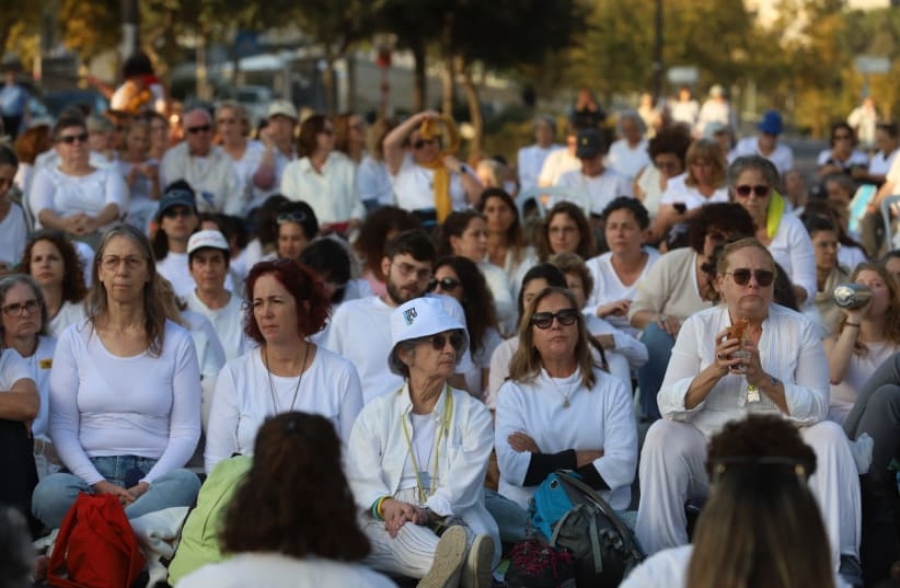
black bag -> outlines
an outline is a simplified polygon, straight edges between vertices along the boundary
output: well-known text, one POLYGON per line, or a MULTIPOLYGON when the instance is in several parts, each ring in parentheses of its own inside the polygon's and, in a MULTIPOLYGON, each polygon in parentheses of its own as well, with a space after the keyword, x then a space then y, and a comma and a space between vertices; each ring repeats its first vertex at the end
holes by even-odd
POLYGON ((549 538, 551 547, 568 550, 575 558, 577 588, 615 588, 644 557, 633 538, 629 529, 619 518, 612 507, 593 489, 571 473, 559 471, 545 482, 560 484, 573 506, 553 524, 553 535, 549 538))
POLYGON ((514 546, 509 555, 510 565, 505 575, 504 584, 505 588, 575 588, 575 564, 573 556, 565 550, 556 549, 537 539, 529 539, 514 546))
POLYGON ((34 524, 31 518, 31 497, 38 480, 33 451, 33 438, 24 422, 0 419, 0 471, 5 472, 0 478, 0 503, 14 507, 29 519, 34 529, 34 524))

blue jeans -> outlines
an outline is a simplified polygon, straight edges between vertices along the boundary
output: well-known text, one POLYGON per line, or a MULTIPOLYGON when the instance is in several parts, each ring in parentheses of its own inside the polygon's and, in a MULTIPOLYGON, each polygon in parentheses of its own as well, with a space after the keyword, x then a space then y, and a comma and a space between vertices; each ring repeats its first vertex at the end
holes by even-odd
POLYGON ((485 506, 498 525, 501 540, 506 543, 517 543, 527 540, 532 534, 530 513, 515 502, 490 489, 485 488, 485 506))
POLYGON ((641 339, 647 348, 649 358, 647 363, 637 369, 637 377, 640 394, 642 416, 650 421, 654 421, 660 418, 657 396, 665 375, 671 353, 675 343, 675 339, 654 322, 647 325, 644 330, 641 339))
MULTIPOLYGON (((124 509, 128 519, 138 518, 148 513, 173 507, 194 505, 200 488, 200 480, 195 474, 185 469, 176 469, 156 479, 144 494, 124 509)), ((79 477, 67 472, 47 476, 36 486, 32 499, 32 512, 43 524, 52 529, 58 528, 80 492, 91 493, 92 487, 79 477)), ((96 457, 90 459, 97 470, 107 481, 122 487, 132 487, 151 470, 157 460, 127 455, 125 456, 96 457)))

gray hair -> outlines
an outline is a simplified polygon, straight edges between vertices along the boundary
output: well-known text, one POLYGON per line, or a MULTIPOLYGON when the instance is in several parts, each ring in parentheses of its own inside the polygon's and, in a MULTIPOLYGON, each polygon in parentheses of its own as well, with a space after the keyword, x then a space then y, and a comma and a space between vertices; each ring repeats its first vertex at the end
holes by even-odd
POLYGON ((641 136, 643 136, 646 132, 646 124, 640 115, 635 110, 629 109, 619 113, 616 125, 616 129, 619 136, 623 136, 622 129, 622 124, 625 120, 630 119, 634 121, 638 129, 641 136))
MULTIPOLYGON (((25 284, 31 288, 40 306, 41 320, 41 324, 38 334, 47 334, 47 330, 49 318, 44 295, 41 288, 32 276, 24 274, 13 274, 0 279, 0 307, 4 304, 7 293, 14 287, 19 284, 25 284)), ((2 326, 0 326, 0 338, 5 336, 2 326)))
POLYGON ((0 588, 28 588, 32 585, 31 580, 32 569, 34 562, 34 552, 28 527, 25 519, 18 511, 8 507, 0 507, 0 588))
POLYGON ((856 190, 856 185, 853 179, 849 175, 841 173, 834 173, 826 176, 823 180, 823 184, 827 185, 828 182, 833 182, 843 189, 852 197, 856 190))
MULTIPOLYGON (((399 342, 391 351, 388 358, 388 365, 391 372, 404 378, 404 380, 409 379, 409 366, 400 358, 400 350, 405 353, 414 355, 416 346, 421 342, 429 339, 431 335, 418 338, 405 340, 399 342)), ((464 344, 460 351, 456 352, 455 364, 458 366, 462 358, 463 354, 469 352, 469 343, 468 334, 465 329, 455 329, 452 331, 457 331, 462 333, 464 337, 464 344)))
POLYGON ((554 136, 556 135, 557 131, 557 125, 556 121, 552 116, 546 115, 538 115, 533 119, 532 124, 532 132, 536 131, 538 126, 541 124, 545 124, 549 126, 554 136))
POLYGON ((779 173, 773 163, 762 156, 756 155, 748 155, 736 158, 728 168, 727 177, 727 181, 730 193, 734 197, 734 190, 738 177, 747 170, 755 170, 761 173, 770 187, 774 189, 781 190, 781 182, 779 173))

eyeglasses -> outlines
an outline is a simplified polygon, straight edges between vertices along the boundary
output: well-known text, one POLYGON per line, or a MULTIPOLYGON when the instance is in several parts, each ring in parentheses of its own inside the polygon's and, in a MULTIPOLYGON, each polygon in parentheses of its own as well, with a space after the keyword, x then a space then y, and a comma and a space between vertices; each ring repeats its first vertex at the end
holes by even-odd
POLYGON ((419 139, 412 144, 413 148, 417 150, 421 149, 427 145, 431 145, 436 142, 432 139, 419 139))
POLYGON ((426 342, 430 342, 434 350, 439 351, 444 349, 448 341, 455 351, 459 352, 463 347, 465 343, 465 338, 460 332, 453 332, 448 336, 442 334, 438 334, 428 337, 424 337, 419 341, 426 342))
POLYGON ((132 255, 122 257, 114 255, 108 255, 102 257, 100 262, 102 267, 106 270, 111 271, 117 270, 123 261, 129 270, 136 270, 143 266, 145 260, 142 256, 132 255))
POLYGON ((83 143, 87 141, 89 135, 85 132, 79 134, 73 135, 63 135, 59 137, 58 141, 66 144, 83 143))
POLYGON ((418 268, 406 263, 397 263, 392 265, 397 266, 402 276, 407 277, 414 274, 418 280, 423 280, 431 276, 432 272, 430 268, 418 268))
POLYGON ((303 223, 307 220, 307 216, 305 212, 301 211, 294 211, 292 212, 287 212, 281 213, 276 217, 276 221, 279 225, 291 222, 299 223, 303 223))
POLYGON ((428 287, 429 291, 435 290, 438 286, 445 291, 451 292, 461 285, 460 281, 454 278, 446 277, 439 280, 436 278, 432 278, 429 282, 428 287))
POLYGON ((13 317, 21 316, 26 312, 29 314, 33 314, 39 310, 40 304, 37 299, 31 299, 21 303, 14 303, 2 307, 2 312, 8 316, 13 317))
POLYGON ((751 276, 755 277, 757 284, 761 287, 768 287, 773 283, 775 276, 775 272, 768 270, 752 270, 744 268, 738 269, 731 272, 725 272, 726 275, 731 275, 735 283, 741 286, 745 286, 749 283, 751 276))
POLYGON ((211 131, 212 125, 207 124, 199 126, 186 128, 186 133, 192 134, 207 133, 211 131))
POLYGON ((188 208, 182 207, 170 207, 163 212, 162 216, 169 219, 174 219, 179 217, 186 218, 192 216, 194 213, 194 211, 188 208))
POLYGON ((659 161, 654 164, 659 170, 664 171, 675 171, 680 170, 681 166, 679 162, 671 161, 659 161))
POLYGON ((544 312, 535 313, 531 318, 531 324, 543 330, 549 329, 552 325, 555 318, 561 326, 570 326, 576 323, 579 311, 575 309, 565 309, 556 313, 544 312))
POLYGON ((771 188, 766 185, 739 185, 735 187, 735 193, 740 197, 745 198, 749 197, 751 193, 755 194, 758 198, 765 198, 770 194, 771 188))

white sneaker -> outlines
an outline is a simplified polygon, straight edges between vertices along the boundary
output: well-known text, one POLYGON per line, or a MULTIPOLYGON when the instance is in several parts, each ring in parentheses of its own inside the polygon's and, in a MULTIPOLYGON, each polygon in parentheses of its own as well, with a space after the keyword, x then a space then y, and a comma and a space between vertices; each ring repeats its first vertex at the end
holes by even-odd
POLYGON ((464 528, 456 525, 446 530, 440 539, 436 549, 433 562, 429 571, 418 583, 417 588, 457 588, 462 570, 467 548, 467 534, 464 528))
POLYGON ((461 587, 466 588, 491 588, 493 583, 492 566, 495 547, 491 535, 477 535, 470 549, 462 573, 461 587))

